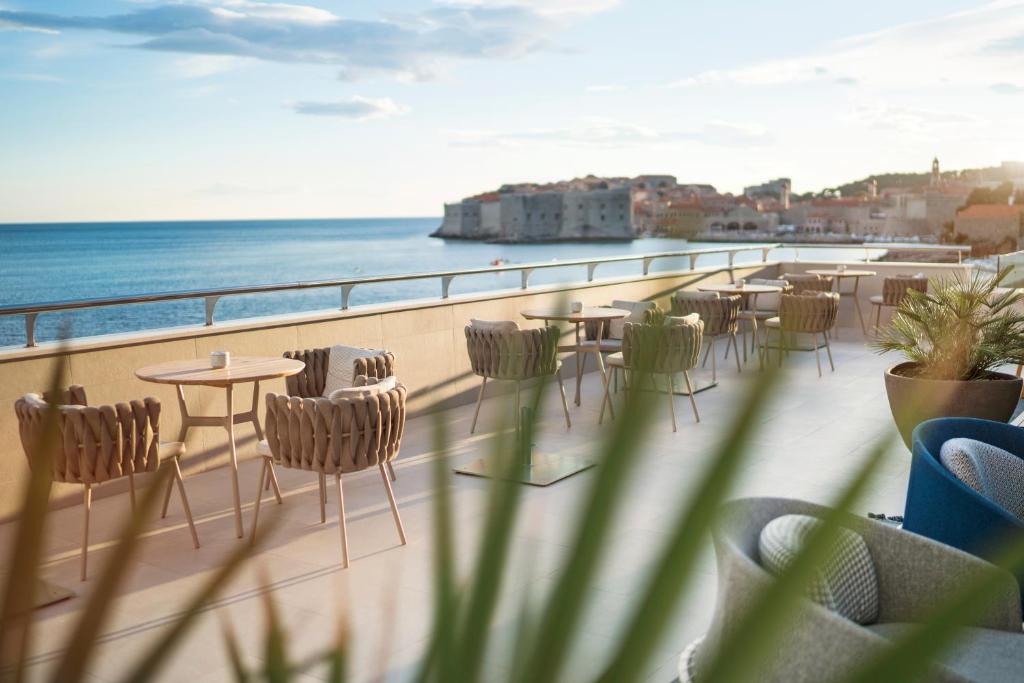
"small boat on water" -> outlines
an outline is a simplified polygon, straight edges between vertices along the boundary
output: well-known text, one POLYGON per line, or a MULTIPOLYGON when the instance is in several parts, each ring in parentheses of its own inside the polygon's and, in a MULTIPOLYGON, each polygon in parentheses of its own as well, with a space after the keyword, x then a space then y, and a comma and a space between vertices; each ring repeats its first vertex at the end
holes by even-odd
POLYGON ((504 265, 508 263, 508 259, 498 258, 494 258, 490 263, 491 266, 499 266, 504 265))

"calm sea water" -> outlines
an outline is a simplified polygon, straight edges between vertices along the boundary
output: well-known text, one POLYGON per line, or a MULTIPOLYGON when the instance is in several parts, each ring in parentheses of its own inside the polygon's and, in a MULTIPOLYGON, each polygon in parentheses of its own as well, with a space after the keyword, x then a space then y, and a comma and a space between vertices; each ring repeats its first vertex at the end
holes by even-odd
MULTIPOLYGON (((0 225, 0 304, 20 304, 197 289, 485 267, 498 258, 513 264, 677 250, 711 245, 668 239, 642 239, 629 244, 572 243, 535 245, 499 245, 429 238, 440 218, 407 219, 365 219, 0 225)), ((41 315, 37 323, 37 339, 53 340, 63 322, 69 324, 72 337, 203 323, 203 301, 197 300, 103 308, 41 315)), ((335 308, 341 304, 338 288, 311 291, 229 297, 217 303, 217 320, 335 308)), ((350 306, 440 296, 440 280, 428 280, 360 286, 353 289, 350 306)), ((519 272, 455 278, 452 294, 518 287, 519 272)), ((24 344, 23 316, 0 316, 0 346, 24 344)), ((552 283, 584 280, 585 268, 569 267, 537 271, 530 283, 552 283)), ((640 262, 599 266, 596 277, 640 273, 640 262)), ((653 270, 672 270, 688 267, 685 258, 656 261, 653 270)), ((702 257, 700 266, 726 262, 724 256, 702 257)), ((758 253, 741 254, 739 261, 757 261, 758 253)))

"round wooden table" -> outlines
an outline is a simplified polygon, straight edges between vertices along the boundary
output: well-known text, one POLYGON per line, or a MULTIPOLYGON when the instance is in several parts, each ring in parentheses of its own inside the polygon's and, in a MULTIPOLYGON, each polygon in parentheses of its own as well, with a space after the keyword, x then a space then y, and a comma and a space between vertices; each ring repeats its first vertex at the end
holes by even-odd
MULTIPOLYGON (((582 359, 584 353, 593 353, 596 357, 603 384, 607 386, 608 379, 600 342, 604 337, 605 326, 613 320, 629 317, 631 310, 599 307, 585 307, 582 311, 575 313, 563 310, 534 309, 523 311, 520 315, 529 320, 543 320, 546 326, 553 322, 566 322, 573 323, 575 327, 575 344, 568 346, 560 346, 558 350, 576 353, 576 384, 575 405, 580 406, 580 394, 582 379, 582 359), (581 334, 581 326, 588 322, 597 322, 597 342, 592 345, 582 343, 581 334)), ((614 410, 609 396, 607 403, 610 413, 614 419, 614 410)), ((604 403, 601 411, 603 416, 604 403)))
MULTIPOLYGON (((167 362, 141 368, 134 373, 142 381, 175 385, 181 414, 181 428, 177 440, 184 442, 191 427, 212 426, 224 428, 228 432, 232 474, 232 490, 234 503, 236 535, 240 538, 244 536, 238 478, 238 468, 234 429, 235 423, 252 422, 258 440, 264 439, 257 413, 260 381, 290 376, 300 373, 306 365, 301 361, 279 357, 231 357, 230 366, 225 368, 212 368, 207 358, 167 362), (189 414, 185 400, 183 389, 185 385, 223 388, 226 392, 227 416, 194 416, 189 414), (233 414, 233 390, 234 384, 253 382, 252 408, 246 412, 233 414)), ((279 503, 281 498, 276 476, 272 468, 270 480, 279 503)), ((170 487, 164 500, 162 515, 166 514, 170 487)))
POLYGON ((835 286, 835 292, 841 295, 848 294, 852 295, 854 306, 862 328, 862 331, 866 336, 867 330, 858 298, 859 282, 860 278, 865 277, 872 277, 878 274, 874 271, 847 269, 846 270, 832 269, 816 269, 806 271, 810 274, 830 277, 834 278, 835 286), (848 292, 842 292, 840 284, 842 279, 852 278, 854 281, 853 289, 848 292))

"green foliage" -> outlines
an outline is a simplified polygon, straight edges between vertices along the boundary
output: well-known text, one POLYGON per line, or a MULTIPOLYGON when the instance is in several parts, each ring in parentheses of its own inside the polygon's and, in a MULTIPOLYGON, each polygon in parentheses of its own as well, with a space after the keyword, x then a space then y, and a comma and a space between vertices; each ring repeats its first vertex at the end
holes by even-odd
POLYGON ((931 292, 908 291, 896 311, 891 322, 872 345, 879 352, 900 352, 915 365, 915 377, 941 380, 976 380, 988 378, 990 372, 1003 365, 1024 363, 1024 318, 1014 307, 1022 298, 1016 290, 996 291, 1011 270, 1005 269, 994 277, 978 271, 969 276, 960 275, 935 282, 931 292))
POLYGON ((977 187, 970 192, 966 201, 966 206, 978 204, 1007 204, 1014 191, 1014 184, 1009 181, 1005 181, 995 188, 977 187))

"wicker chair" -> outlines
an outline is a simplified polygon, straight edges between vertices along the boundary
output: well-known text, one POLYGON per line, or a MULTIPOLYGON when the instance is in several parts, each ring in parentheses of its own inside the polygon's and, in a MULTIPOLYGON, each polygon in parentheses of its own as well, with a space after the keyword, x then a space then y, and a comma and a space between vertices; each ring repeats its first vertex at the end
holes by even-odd
POLYGON ((484 321, 474 321, 465 327, 468 353, 473 373, 482 379, 470 432, 474 434, 488 379, 515 382, 515 410, 514 421, 518 428, 521 383, 532 379, 554 376, 557 380, 567 428, 572 428, 564 386, 560 373, 561 363, 557 358, 560 331, 555 326, 539 329, 520 330, 514 321, 491 323, 484 321))
MULTIPOLYGON (((303 398, 315 398, 323 395, 328 372, 331 347, 306 350, 285 351, 283 357, 301 361, 306 364, 302 372, 285 378, 287 395, 303 398)), ((381 379, 395 375, 395 357, 391 352, 386 351, 373 355, 354 359, 352 373, 352 385, 356 384, 358 377, 363 376, 370 379, 381 379)), ((275 491, 279 491, 276 475, 272 466, 266 487, 274 486, 275 491)), ((388 460, 387 467, 393 481, 397 479, 392 463, 388 460)))
MULTIPOLYGON (((622 319, 616 319, 602 325, 595 321, 588 321, 584 323, 586 339, 579 345, 586 347, 591 347, 595 344, 600 344, 601 353, 606 354, 620 352, 622 348, 622 338, 625 322, 641 323, 646 321, 649 314, 658 310, 657 303, 652 301, 642 301, 612 300, 611 308, 630 310, 630 315, 622 319), (602 332, 602 340, 597 340, 599 326, 602 332)), ((579 362, 576 375, 576 402, 579 406, 579 398, 582 379, 589 353, 583 353, 578 356, 579 362)), ((616 384, 614 390, 618 391, 618 374, 615 378, 616 384)))
POLYGON ((875 308, 875 329, 879 329, 882 308, 894 308, 898 307, 908 292, 912 290, 927 294, 928 288, 928 279, 923 276, 907 276, 899 275, 895 277, 886 277, 883 281, 882 294, 871 296, 869 300, 875 308))
POLYGON ((379 469, 401 543, 406 545, 406 537, 385 465, 397 457, 405 427, 407 390, 399 384, 394 389, 361 397, 328 399, 323 397, 301 398, 270 393, 266 397, 266 440, 259 443, 259 450, 263 458, 253 515, 251 537, 255 537, 264 483, 274 465, 315 472, 319 478, 321 523, 326 521, 326 477, 333 474, 337 490, 343 567, 349 567, 349 558, 342 481, 342 475, 367 469, 374 466, 379 469))
MULTIPOLYGON (((155 472, 164 461, 174 470, 168 487, 177 485, 195 549, 200 547, 178 460, 186 451, 181 442, 160 443, 159 438, 160 401, 152 398, 101 406, 88 406, 84 388, 76 385, 55 400, 62 405, 57 405, 60 440, 51 464, 53 481, 83 485, 84 516, 81 555, 81 580, 86 581, 90 515, 93 486, 123 478, 128 478, 130 508, 135 509, 135 474, 155 472)), ((37 394, 26 394, 15 403, 22 445, 30 466, 46 455, 38 451, 49 403, 37 394)))
MULTIPOLYGON (((695 420, 701 422, 688 372, 696 366, 699 360, 704 330, 704 322, 696 315, 685 316, 668 318, 664 324, 641 324, 627 323, 624 328, 623 351, 609 356, 608 361, 614 373, 622 370, 627 373, 627 386, 637 389, 644 378, 649 378, 653 385, 655 374, 667 377, 668 396, 673 432, 677 431, 674 402, 675 384, 675 375, 683 374, 695 420)), ((612 402, 607 385, 605 399, 612 402)), ((601 419, 605 408, 602 402, 601 419)))
POLYGON ((766 320, 765 355, 772 330, 778 331, 778 363, 781 368, 783 349, 788 355, 791 342, 796 334, 811 334, 814 338, 814 347, 819 377, 822 375, 820 356, 820 349, 817 339, 818 335, 822 336, 832 371, 835 370, 827 332, 834 326, 839 304, 839 294, 826 292, 808 293, 798 295, 781 295, 779 316, 766 320))
MULTIPOLYGON (((761 349, 760 328, 758 324, 778 315, 780 293, 766 293, 768 294, 752 295, 748 310, 740 310, 739 318, 745 353, 747 349, 746 341, 747 327, 751 329, 752 335, 750 347, 751 352, 761 349)), ((747 284, 779 287, 783 293, 788 293, 793 290, 787 281, 781 279, 775 280, 760 278, 753 278, 746 280, 747 284)), ((763 355, 758 352, 763 364, 763 355)))
POLYGON ((703 292, 677 291, 672 300, 672 315, 681 316, 697 313, 704 324, 703 339, 707 344, 702 365, 706 366, 709 354, 712 360, 712 373, 713 381, 717 381, 717 361, 714 347, 718 338, 726 337, 726 360, 731 343, 734 352, 737 371, 741 373, 740 354, 737 342, 738 318, 741 307, 741 296, 737 295, 722 297, 716 292, 703 292))
POLYGON ((801 294, 805 292, 831 292, 833 288, 833 279, 830 277, 825 277, 813 274, 793 274, 787 273, 782 275, 782 279, 787 281, 792 288, 791 294, 801 294))

